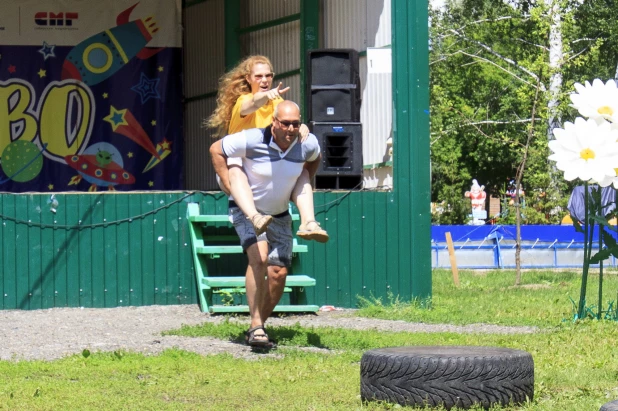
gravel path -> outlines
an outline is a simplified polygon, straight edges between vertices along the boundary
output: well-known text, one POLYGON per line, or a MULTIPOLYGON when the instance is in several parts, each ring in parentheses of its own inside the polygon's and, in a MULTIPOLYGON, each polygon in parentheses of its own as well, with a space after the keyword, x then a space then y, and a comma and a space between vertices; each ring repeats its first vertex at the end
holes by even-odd
MULTIPOLYGON (((98 309, 76 308, 60 308, 30 311, 0 311, 0 360, 51 360, 82 352, 86 348, 93 352, 122 350, 147 354, 155 354, 174 347, 203 354, 229 353, 238 357, 250 357, 254 355, 248 346, 212 338, 196 338, 160 335, 162 331, 179 328, 182 324, 193 325, 209 322, 217 323, 225 320, 224 316, 212 316, 200 312, 198 305, 176 305, 98 309)), ((409 323, 402 321, 378 320, 351 316, 352 309, 303 315, 292 315, 269 319, 268 327, 299 324, 304 327, 332 327, 356 329, 371 329, 387 331, 480 333, 498 333, 505 334, 538 332, 536 327, 509 327, 481 324, 462 326, 439 324, 409 323)), ((242 316, 232 320, 248 325, 248 316, 242 316)))

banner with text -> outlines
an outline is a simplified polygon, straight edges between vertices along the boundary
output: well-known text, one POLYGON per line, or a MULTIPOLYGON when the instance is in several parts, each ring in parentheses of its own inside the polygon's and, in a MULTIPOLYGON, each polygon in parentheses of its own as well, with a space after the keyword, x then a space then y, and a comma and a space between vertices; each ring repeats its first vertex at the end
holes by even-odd
POLYGON ((105 2, 91 2, 71 0, 0 0, 0 145, 0 192, 36 192, 128 190, 182 190, 182 55, 181 0, 112 0, 105 2))

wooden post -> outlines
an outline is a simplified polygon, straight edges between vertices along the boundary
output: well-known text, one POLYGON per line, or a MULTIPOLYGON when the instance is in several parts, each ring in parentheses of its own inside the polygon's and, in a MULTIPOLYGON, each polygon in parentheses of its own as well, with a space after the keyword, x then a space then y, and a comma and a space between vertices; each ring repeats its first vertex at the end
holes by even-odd
POLYGON ((460 285, 459 277, 454 247, 451 234, 450 232, 446 232, 445 235, 448 248, 450 262, 453 279, 454 283, 458 288, 460 285))

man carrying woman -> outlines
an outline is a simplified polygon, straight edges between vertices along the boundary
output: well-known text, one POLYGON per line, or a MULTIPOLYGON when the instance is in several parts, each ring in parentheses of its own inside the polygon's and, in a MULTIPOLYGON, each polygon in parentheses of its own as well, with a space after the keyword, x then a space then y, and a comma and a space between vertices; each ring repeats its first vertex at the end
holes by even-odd
MULTIPOLYGON (((265 56, 249 56, 221 78, 217 99, 217 106, 213 114, 203 124, 216 130, 216 136, 221 137, 254 128, 268 128, 273 122, 273 114, 277 105, 284 101, 281 96, 289 91, 289 87, 282 88, 282 83, 272 88, 274 74, 271 62, 265 56)), ((227 180, 221 179, 220 184, 223 191, 230 196, 230 204, 240 208, 253 225, 256 235, 262 234, 273 220, 271 215, 265 214, 256 209, 251 188, 242 166, 242 160, 229 158, 227 162, 229 171, 227 180)), ((328 234, 315 219, 313 198, 313 194, 308 171, 304 168, 291 193, 291 199, 297 206, 302 221, 296 235, 301 238, 321 242, 327 242, 329 238, 328 234)), ((299 128, 300 144, 307 138, 309 131, 306 125, 301 124, 299 128)))

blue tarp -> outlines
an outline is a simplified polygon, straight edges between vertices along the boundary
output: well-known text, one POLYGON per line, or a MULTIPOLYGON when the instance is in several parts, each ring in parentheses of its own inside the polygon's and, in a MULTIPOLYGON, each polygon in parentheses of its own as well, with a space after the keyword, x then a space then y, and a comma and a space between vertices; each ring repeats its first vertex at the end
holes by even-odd
MULTIPOLYGON (((485 225, 481 226, 461 225, 441 225, 439 226, 432 226, 431 234, 432 242, 445 243, 445 233, 450 232, 454 242, 465 241, 469 239, 471 241, 481 241, 485 239, 492 233, 497 231, 506 239, 516 240, 516 226, 512 225, 485 225)), ((583 233, 578 233, 572 225, 556 226, 558 225, 525 225, 521 227, 521 235, 522 241, 564 242, 569 243, 573 240, 575 243, 584 241, 583 233)), ((598 227, 595 226, 595 238, 598 233, 598 227)))

